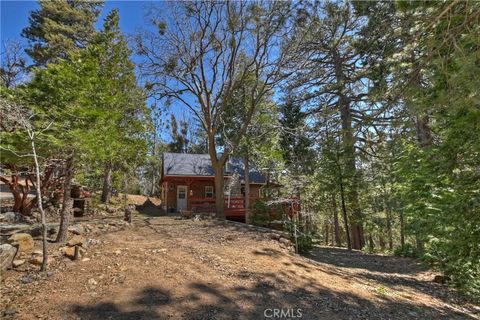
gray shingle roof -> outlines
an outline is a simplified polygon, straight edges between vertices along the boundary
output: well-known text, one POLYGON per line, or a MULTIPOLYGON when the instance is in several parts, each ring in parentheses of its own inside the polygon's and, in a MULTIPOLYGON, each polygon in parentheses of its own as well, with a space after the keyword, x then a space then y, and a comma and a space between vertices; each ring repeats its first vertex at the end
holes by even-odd
MULTIPOLYGON (((174 153, 163 153, 163 172, 164 176, 214 176, 214 172, 212 167, 210 158, 208 154, 196 154, 174 153)), ((244 179, 244 163, 243 158, 234 157, 230 157, 229 162, 229 166, 230 172, 237 172, 242 180, 244 179)), ((251 183, 265 183, 266 181, 265 177, 257 170, 253 164, 250 164, 250 171, 249 175, 251 183)))

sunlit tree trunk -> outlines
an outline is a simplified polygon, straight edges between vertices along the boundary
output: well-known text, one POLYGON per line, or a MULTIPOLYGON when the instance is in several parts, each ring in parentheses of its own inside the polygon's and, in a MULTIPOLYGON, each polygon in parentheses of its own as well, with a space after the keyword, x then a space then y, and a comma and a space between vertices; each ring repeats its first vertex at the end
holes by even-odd
POLYGON ((69 155, 66 161, 65 166, 65 175, 64 179, 63 192, 63 200, 62 209, 60 215, 60 220, 59 231, 57 237, 56 242, 65 242, 67 239, 67 235, 68 229, 71 210, 73 206, 73 201, 71 198, 71 186, 74 174, 74 162, 75 150, 71 150, 69 155))
POLYGON ((45 216, 45 212, 43 208, 40 173, 40 168, 37 155, 34 137, 34 131, 29 132, 31 143, 32 152, 35 165, 36 181, 36 189, 38 201, 37 203, 39 211, 41 216, 42 236, 42 248, 43 258, 41 266, 41 271, 46 271, 48 260, 47 237, 47 228, 45 216))
POLYGON ((250 170, 249 157, 248 150, 245 154, 244 161, 244 172, 245 179, 244 177, 245 185, 245 198, 244 202, 245 210, 245 221, 246 223, 250 223, 250 179, 249 174, 250 170))
POLYGON ((358 187, 356 171, 355 156, 355 139, 352 127, 352 118, 349 99, 344 93, 345 76, 343 72, 342 60, 341 60, 337 51, 333 50, 334 70, 337 82, 340 86, 338 97, 338 105, 340 112, 342 135, 342 142, 343 146, 345 171, 349 186, 348 191, 348 197, 352 212, 350 221, 352 246, 353 249, 362 249, 364 245, 364 241, 363 220, 358 197, 358 187))

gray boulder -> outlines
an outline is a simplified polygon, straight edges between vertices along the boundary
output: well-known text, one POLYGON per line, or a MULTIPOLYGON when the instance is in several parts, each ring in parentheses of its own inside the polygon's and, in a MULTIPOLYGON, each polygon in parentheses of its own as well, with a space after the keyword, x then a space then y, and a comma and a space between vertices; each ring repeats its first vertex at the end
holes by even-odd
POLYGON ((5 212, 7 213, 0 214, 0 222, 9 223, 14 223, 25 222, 25 218, 22 214, 14 212, 5 212))
POLYGON ((10 245, 11 244, 3 244, 1 245, 0 246, 0 271, 4 271, 8 269, 12 266, 12 263, 18 251, 18 247, 10 245))

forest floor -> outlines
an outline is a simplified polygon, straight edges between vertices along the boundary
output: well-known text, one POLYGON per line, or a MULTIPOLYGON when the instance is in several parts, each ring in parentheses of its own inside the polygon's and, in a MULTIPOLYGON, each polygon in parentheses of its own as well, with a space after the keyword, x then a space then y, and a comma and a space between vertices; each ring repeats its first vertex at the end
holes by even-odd
MULTIPOLYGON (((480 307, 464 302, 453 290, 431 281, 435 274, 417 264, 412 259, 366 254, 328 247, 318 247, 308 256, 295 255, 285 244, 273 239, 271 233, 263 233, 238 223, 221 223, 213 221, 178 220, 173 217, 135 217, 131 226, 125 225, 112 229, 103 226, 97 232, 83 236, 94 239, 81 260, 73 261, 55 254, 48 273, 39 275, 30 267, 5 272, 1 280, 0 313, 12 319, 190 319, 271 319, 276 309, 283 309, 283 318, 326 319, 479 319, 480 307)), ((50 248, 51 252, 59 249, 52 244, 50 248)))

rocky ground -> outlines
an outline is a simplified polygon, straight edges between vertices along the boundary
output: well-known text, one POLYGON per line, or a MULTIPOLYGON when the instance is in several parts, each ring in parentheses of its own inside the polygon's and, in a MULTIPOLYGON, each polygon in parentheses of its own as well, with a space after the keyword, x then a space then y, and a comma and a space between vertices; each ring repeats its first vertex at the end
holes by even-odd
POLYGON ((38 265, 28 262, 38 254, 39 241, 35 241, 35 247, 23 255, 25 263, 2 274, 0 293, 0 312, 8 319, 239 319, 257 319, 272 318, 275 313, 286 318, 319 319, 477 319, 480 314, 480 308, 462 301, 456 293, 442 285, 432 281, 434 274, 422 268, 409 259, 366 254, 321 246, 308 256, 295 255, 283 237, 239 224, 197 220, 178 220, 172 217, 147 217, 135 216, 131 226, 114 217, 80 222, 70 231, 70 239, 82 248, 81 257, 74 261, 65 253, 68 246, 51 244, 49 250, 52 257, 48 272, 38 274, 38 265))

